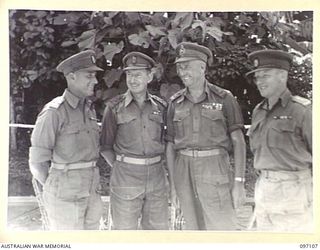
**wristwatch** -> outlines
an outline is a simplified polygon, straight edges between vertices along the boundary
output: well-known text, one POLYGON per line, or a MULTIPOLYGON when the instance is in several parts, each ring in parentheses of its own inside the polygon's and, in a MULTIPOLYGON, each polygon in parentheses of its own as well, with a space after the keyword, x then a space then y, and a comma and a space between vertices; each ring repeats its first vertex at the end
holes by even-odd
POLYGON ((234 180, 240 182, 245 182, 245 178, 243 177, 235 177, 234 180))

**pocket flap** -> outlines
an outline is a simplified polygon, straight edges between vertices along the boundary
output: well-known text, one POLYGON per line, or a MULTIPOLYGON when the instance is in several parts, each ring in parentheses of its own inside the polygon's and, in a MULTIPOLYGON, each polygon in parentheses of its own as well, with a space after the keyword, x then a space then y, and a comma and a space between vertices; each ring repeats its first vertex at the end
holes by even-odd
POLYGON ((163 117, 162 113, 155 114, 153 113, 151 114, 149 114, 149 119, 158 123, 163 123, 163 117))
POLYGON ((294 132, 296 123, 291 120, 286 120, 284 121, 280 121, 275 124, 273 128, 275 130, 282 132, 282 131, 287 132, 294 132))
POLYGON ((127 114, 118 114, 117 119, 117 124, 121 124, 128 123, 136 119, 137 118, 133 115, 127 114))
POLYGON ((223 115, 222 111, 218 110, 205 109, 201 109, 201 115, 211 120, 216 120, 223 119, 223 115))
POLYGON ((79 133, 81 129, 80 125, 78 124, 73 124, 66 126, 64 129, 64 133, 67 134, 72 134, 79 133))
POLYGON ((179 111, 181 110, 176 110, 174 114, 173 121, 181 121, 190 115, 190 110, 185 110, 179 111))

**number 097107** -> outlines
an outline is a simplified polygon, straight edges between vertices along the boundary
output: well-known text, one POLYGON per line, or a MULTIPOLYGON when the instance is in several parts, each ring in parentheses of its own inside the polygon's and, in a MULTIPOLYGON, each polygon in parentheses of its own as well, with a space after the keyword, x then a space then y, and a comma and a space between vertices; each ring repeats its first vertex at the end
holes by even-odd
POLYGON ((318 248, 318 244, 301 244, 299 245, 301 249, 314 249, 318 248))

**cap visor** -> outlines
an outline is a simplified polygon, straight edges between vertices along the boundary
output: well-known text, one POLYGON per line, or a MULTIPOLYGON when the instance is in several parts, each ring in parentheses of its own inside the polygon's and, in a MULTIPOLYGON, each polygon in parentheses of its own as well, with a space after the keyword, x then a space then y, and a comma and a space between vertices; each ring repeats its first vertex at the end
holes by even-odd
POLYGON ((246 73, 245 76, 249 76, 250 74, 263 70, 270 69, 272 68, 258 68, 256 69, 255 69, 246 73))
POLYGON ((127 67, 123 69, 124 71, 129 70, 136 70, 143 69, 147 69, 150 67, 145 66, 147 67, 143 67, 139 66, 141 67, 135 66, 137 67, 133 66, 129 66, 131 67, 127 67))
POLYGON ((201 59, 193 57, 184 57, 176 59, 174 63, 184 62, 188 61, 197 60, 201 60, 201 59))
POLYGON ((98 67, 94 65, 86 68, 79 69, 79 71, 105 71, 103 69, 98 67))

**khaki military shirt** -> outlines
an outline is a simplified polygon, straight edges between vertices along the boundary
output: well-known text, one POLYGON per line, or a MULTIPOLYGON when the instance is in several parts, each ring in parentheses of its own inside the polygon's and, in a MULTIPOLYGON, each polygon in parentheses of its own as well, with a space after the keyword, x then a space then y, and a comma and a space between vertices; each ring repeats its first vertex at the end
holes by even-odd
POLYGON ((55 98, 45 106, 38 116, 31 138, 30 157, 30 162, 39 163, 49 161, 62 164, 83 162, 87 162, 97 160, 99 155, 99 127, 96 118, 96 114, 89 100, 85 100, 82 104, 79 98, 73 95, 69 90, 65 90, 62 96, 55 98))
POLYGON ((162 138, 164 123, 164 115, 166 103, 160 98, 148 93, 143 109, 140 109, 133 98, 130 91, 128 91, 124 94, 116 97, 108 103, 104 113, 102 124, 101 143, 101 151, 113 149, 118 154, 122 154, 133 157, 143 158, 156 156, 164 153, 164 145, 162 142, 162 138))
POLYGON ((254 154, 254 167, 258 169, 279 170, 292 171, 308 169, 312 163, 312 118, 311 101, 298 96, 292 96, 288 88, 281 96, 279 100, 273 108, 269 111, 267 100, 262 101, 254 110, 252 118, 252 124, 248 132, 250 139, 250 145, 251 149, 254 154))
POLYGON ((198 149, 206 149, 221 148, 229 150, 231 146, 230 133, 238 129, 244 129, 243 120, 240 108, 235 98, 230 92, 212 84, 206 81, 205 89, 205 93, 201 99, 195 103, 186 89, 184 89, 173 96, 168 108, 167 123, 167 133, 166 137, 167 141, 174 143, 174 148, 177 149, 191 148, 198 149))

